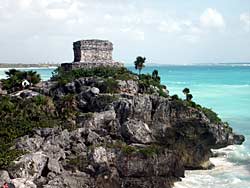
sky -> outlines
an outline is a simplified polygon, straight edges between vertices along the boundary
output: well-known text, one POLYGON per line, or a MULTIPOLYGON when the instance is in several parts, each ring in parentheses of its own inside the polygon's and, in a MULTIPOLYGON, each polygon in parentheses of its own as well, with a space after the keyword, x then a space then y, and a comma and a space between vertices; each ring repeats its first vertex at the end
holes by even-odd
POLYGON ((225 63, 250 62, 250 0, 154 0, 0 0, 0 63, 55 63, 72 62, 73 58, 72 42, 83 39, 102 39, 109 40, 114 43, 113 59, 127 64, 132 64, 137 56, 146 56, 148 64, 183 64, 206 63, 225 63))

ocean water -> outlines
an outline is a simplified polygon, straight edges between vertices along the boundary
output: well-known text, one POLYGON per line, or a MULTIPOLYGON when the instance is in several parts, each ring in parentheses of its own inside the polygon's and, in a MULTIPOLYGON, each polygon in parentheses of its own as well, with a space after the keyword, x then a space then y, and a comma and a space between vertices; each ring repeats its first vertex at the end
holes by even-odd
MULTIPOLYGON (((17 68, 18 70, 27 71, 31 70, 35 71, 40 74, 42 80, 47 80, 52 76, 52 72, 57 68, 53 67, 50 67, 52 68, 17 68)), ((0 68, 0 79, 6 78, 5 72, 9 70, 9 68, 0 68)))
POLYGON ((220 157, 209 159, 217 166, 211 170, 185 171, 185 177, 182 181, 175 184, 175 188, 250 188, 250 65, 234 65, 230 65, 213 65, 199 66, 195 65, 189 66, 168 66, 146 67, 143 72, 151 72, 155 69, 158 69, 162 81, 167 87, 171 95, 176 94, 184 98, 182 91, 185 87, 189 88, 193 96, 193 100, 203 106, 209 107, 216 111, 223 120, 229 122, 236 133, 242 134, 245 136, 246 140, 244 144, 240 146, 232 146, 214 151, 220 153, 220 157))
MULTIPOLYGON (((235 132, 242 134, 247 138, 244 144, 240 146, 232 146, 214 151, 220 153, 220 157, 210 159, 216 166, 213 170, 208 170, 186 171, 185 176, 182 181, 175 184, 175 188, 250 188, 250 64, 231 64, 229 65, 194 65, 186 66, 182 65, 178 66, 170 65, 163 66, 145 67, 142 73, 151 73, 156 68, 159 72, 162 83, 166 85, 171 95, 176 94, 184 98, 184 96, 182 92, 183 88, 188 87, 193 95, 193 100, 203 106, 209 107, 216 111, 223 120, 229 122, 235 132)), ((51 76, 54 69, 33 69, 40 73, 43 80, 47 80, 51 76)), ((0 78, 4 78, 4 72, 7 69, 0 69, 0 78)), ((133 71, 137 71, 131 66, 129 69, 133 71)))

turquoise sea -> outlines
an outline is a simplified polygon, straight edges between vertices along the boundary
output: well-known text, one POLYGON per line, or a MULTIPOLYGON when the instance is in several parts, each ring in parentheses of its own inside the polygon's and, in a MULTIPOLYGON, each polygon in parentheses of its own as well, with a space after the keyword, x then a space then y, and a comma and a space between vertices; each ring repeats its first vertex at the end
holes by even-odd
MULTIPOLYGON (((145 67, 143 71, 145 73, 151 73, 154 69, 158 69, 162 81, 167 87, 171 94, 177 94, 182 97, 184 97, 182 93, 183 88, 189 87, 194 97, 193 100, 198 103, 204 106, 209 107, 216 111, 223 120, 229 122, 234 129, 235 132, 242 134, 247 138, 244 144, 240 146, 230 146, 217 151, 215 151, 224 154, 217 158, 212 158, 211 161, 216 165, 215 169, 203 171, 187 171, 183 180, 175 184, 175 188, 250 188, 250 64, 231 64, 225 65, 216 64, 212 65, 190 65, 186 66, 182 65, 170 65, 145 67)), ((46 80, 50 77, 54 68, 49 69, 33 69, 41 74, 42 79, 46 80)), ((0 78, 3 78, 5 69, 0 69, 0 78)), ((127 67, 131 70, 135 71, 133 67, 127 67)))

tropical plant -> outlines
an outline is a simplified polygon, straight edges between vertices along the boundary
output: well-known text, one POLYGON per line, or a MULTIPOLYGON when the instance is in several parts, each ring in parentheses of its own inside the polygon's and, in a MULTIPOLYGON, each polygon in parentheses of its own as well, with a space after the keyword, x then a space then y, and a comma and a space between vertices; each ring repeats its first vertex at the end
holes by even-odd
POLYGON ((145 64, 146 58, 144 57, 139 56, 135 59, 137 60, 133 63, 135 64, 135 69, 139 71, 139 76, 141 74, 141 70, 145 67, 144 62, 145 64))
POLYGON ((17 91, 22 89, 22 82, 25 80, 27 80, 31 85, 39 83, 41 79, 39 73, 38 75, 36 71, 22 71, 14 69, 10 69, 10 70, 5 72, 6 76, 7 74, 7 79, 4 79, 3 82, 3 89, 5 89, 9 92, 12 92, 17 91))
POLYGON ((152 73, 152 76, 154 80, 159 81, 160 81, 160 76, 158 74, 158 70, 154 70, 152 73))
POLYGON ((193 97, 193 95, 191 94, 187 94, 186 96, 186 100, 189 101, 191 101, 193 97))
POLYGON ((184 90, 183 88, 183 93, 186 95, 190 93, 190 92, 189 88, 185 88, 184 90))
POLYGON ((183 92, 186 96, 186 100, 189 101, 191 101, 193 97, 191 93, 190 95, 190 91, 189 88, 185 88, 184 87, 183 92))

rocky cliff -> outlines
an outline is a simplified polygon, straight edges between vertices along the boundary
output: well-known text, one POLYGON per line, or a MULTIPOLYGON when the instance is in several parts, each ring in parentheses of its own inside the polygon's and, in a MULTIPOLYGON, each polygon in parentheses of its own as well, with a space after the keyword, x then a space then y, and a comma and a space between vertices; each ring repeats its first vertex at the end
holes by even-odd
MULTIPOLYGON (((33 97, 38 95, 40 100, 45 98, 50 101, 50 107, 45 103, 46 108, 38 108, 47 113, 51 113, 58 123, 42 127, 38 126, 29 130, 28 134, 17 138, 11 148, 12 150, 23 151, 15 161, 6 165, 2 165, 2 171, 0 171, 0 181, 12 181, 17 187, 72 188, 84 187, 113 188, 169 188, 184 175, 184 169, 208 169, 214 166, 208 161, 212 154, 211 149, 224 147, 233 144, 241 144, 244 140, 243 136, 234 134, 229 126, 222 122, 214 122, 199 108, 191 105, 186 101, 170 97, 165 87, 160 88, 150 84, 142 83, 135 74, 128 79, 119 80, 119 76, 112 79, 117 81, 113 85, 106 81, 110 78, 86 76, 79 76, 64 83, 57 79, 41 83, 22 94, 13 96, 9 100, 13 103, 19 100, 34 103, 33 97), (112 85, 113 90, 106 86, 112 85)), ((39 118, 35 121, 42 121, 43 118, 39 118)))

